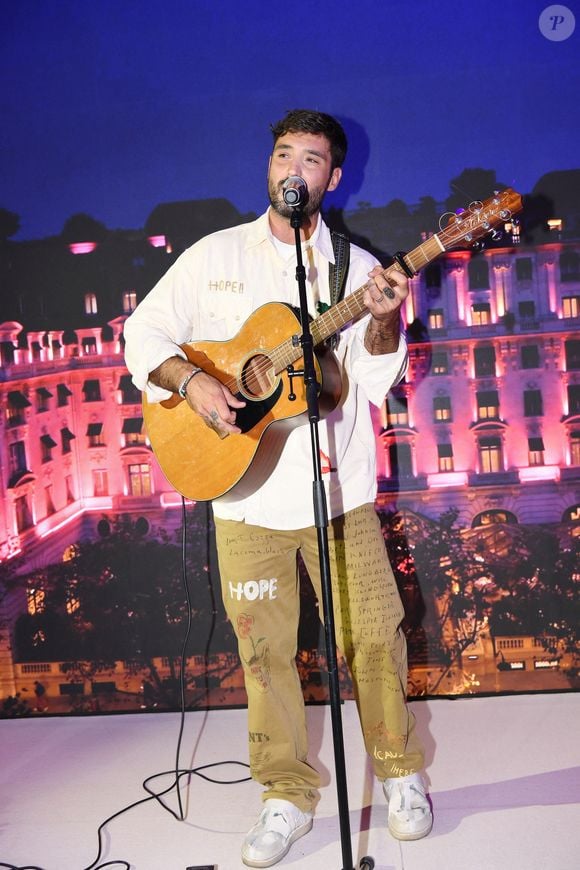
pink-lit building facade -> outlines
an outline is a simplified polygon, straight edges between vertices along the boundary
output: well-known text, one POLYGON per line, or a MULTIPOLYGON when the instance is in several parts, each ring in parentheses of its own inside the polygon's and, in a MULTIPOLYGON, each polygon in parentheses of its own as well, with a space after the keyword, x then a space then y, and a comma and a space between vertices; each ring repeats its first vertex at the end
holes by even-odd
POLYGON ((410 368, 406 383, 391 392, 380 415, 379 462, 380 505, 408 508, 436 519, 448 507, 458 507, 460 526, 471 527, 494 521, 549 524, 579 519, 580 452, 580 244, 556 240, 531 247, 519 245, 517 227, 508 227, 511 246, 491 248, 474 256, 468 251, 451 252, 428 271, 415 277, 406 308, 406 322, 425 324, 426 332, 410 342, 410 368))
MULTIPOLYGON (((458 525, 466 529, 496 521, 549 524, 578 521, 580 511, 580 233, 567 234, 558 219, 541 242, 520 242, 519 226, 507 226, 503 241, 478 252, 450 252, 413 279, 403 314, 409 333, 410 367, 406 381, 390 392, 376 417, 376 441, 379 475, 378 507, 391 512, 406 508, 435 520, 450 506, 459 509, 458 525)), ((0 381, 0 564, 18 563, 18 573, 26 574, 65 557, 67 548, 79 540, 105 534, 110 518, 126 514, 139 523, 144 534, 177 530, 181 523, 181 499, 161 475, 143 428, 140 393, 134 389, 124 364, 122 331, 125 318, 187 242, 150 229, 79 247, 53 239, 41 244, 41 260, 58 256, 47 299, 27 276, 18 283, 6 265, 2 272, 8 317, 0 321, 1 376, 0 381)), ((14 585, 0 603, 0 699, 17 691, 10 630, 20 614, 42 606, 42 588, 14 585)), ((37 248, 23 253, 27 263, 37 248)), ((237 216, 228 213, 225 221, 233 223, 237 216)))

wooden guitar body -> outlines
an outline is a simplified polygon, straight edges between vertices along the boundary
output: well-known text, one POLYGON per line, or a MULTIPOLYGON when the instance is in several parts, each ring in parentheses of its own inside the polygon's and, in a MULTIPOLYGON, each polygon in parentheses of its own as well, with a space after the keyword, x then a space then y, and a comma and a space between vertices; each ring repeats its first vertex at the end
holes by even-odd
MULTIPOLYGON (((221 439, 177 394, 158 404, 150 403, 143 397, 144 418, 152 446, 164 474, 177 491, 194 500, 211 500, 236 486, 236 494, 250 494, 267 479, 278 459, 289 429, 304 422, 302 416, 307 409, 304 382, 297 372, 304 367, 300 342, 301 325, 293 309, 283 303, 271 302, 256 310, 235 337, 226 342, 198 341, 181 346, 189 359, 229 387, 232 393, 247 401, 246 407, 237 411, 236 422, 243 432, 221 439), (259 458, 253 461, 259 447, 259 458)), ((471 246, 490 233, 496 233, 523 208, 521 196, 508 188, 484 201, 473 201, 466 210, 451 214, 445 226, 383 271, 385 278, 393 268, 411 276, 450 249, 471 246)), ((364 300, 366 289, 376 286, 371 280, 319 315, 310 325, 316 354, 317 380, 320 387, 320 410, 323 415, 336 407, 342 392, 341 374, 333 354, 325 349, 324 342, 343 327, 367 312, 364 300)))
MULTIPOLYGON (((150 403, 143 397, 144 420, 155 455, 166 478, 185 497, 195 500, 212 500, 239 484, 246 491, 253 491, 269 474, 276 463, 289 430, 305 422, 302 416, 307 409, 304 383, 301 375, 290 378, 286 365, 293 365, 295 371, 302 371, 303 361, 300 346, 293 343, 293 337, 301 334, 300 323, 292 308, 282 303, 273 302, 260 307, 247 320, 238 334, 229 341, 196 341, 181 346, 191 361, 228 386, 233 393, 246 402, 247 407, 237 410, 236 421, 243 433, 220 438, 177 394, 160 403, 150 403), (260 463, 251 464, 260 445, 260 463)), ((321 385, 320 410, 326 414, 335 407, 341 396, 341 375, 334 356, 323 349, 316 357, 317 382, 321 385)))

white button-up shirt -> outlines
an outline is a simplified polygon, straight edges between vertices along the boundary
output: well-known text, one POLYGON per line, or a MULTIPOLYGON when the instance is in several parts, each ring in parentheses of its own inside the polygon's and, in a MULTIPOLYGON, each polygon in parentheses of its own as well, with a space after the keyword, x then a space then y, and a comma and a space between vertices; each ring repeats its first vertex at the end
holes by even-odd
MULTIPOLYGON (((136 386, 147 394, 148 401, 161 401, 172 394, 148 382, 148 374, 173 355, 185 355, 178 345, 197 340, 228 341, 238 332, 251 313, 261 305, 274 301, 299 306, 295 251, 288 245, 288 252, 273 239, 267 213, 255 221, 209 235, 186 250, 125 322, 126 362, 136 386)), ((343 330, 335 354, 348 382, 346 397, 331 414, 319 422, 319 437, 329 516, 333 517, 376 499, 376 448, 369 401, 380 407, 388 390, 404 376, 408 361, 406 345, 402 337, 397 352, 373 356, 364 348, 364 341, 369 315, 343 330)), ((314 525, 312 486, 313 472, 310 428, 306 414, 303 423, 290 432, 275 467, 263 485, 256 491, 246 495, 241 485, 213 502, 214 515, 275 529, 295 529, 314 525)), ((316 316, 318 303, 330 304, 329 263, 335 261, 330 232, 320 218, 315 233, 303 246, 310 314, 316 316)), ((372 255, 352 244, 346 294, 366 284, 370 270, 378 263, 372 255)), ((254 462, 259 461, 259 447, 254 462)))

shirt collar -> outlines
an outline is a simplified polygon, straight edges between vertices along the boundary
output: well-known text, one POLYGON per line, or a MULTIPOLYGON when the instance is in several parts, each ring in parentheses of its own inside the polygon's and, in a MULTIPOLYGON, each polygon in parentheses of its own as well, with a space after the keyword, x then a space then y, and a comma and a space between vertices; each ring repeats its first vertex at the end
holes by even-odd
MULTIPOLYGON (((308 244, 317 249, 328 262, 334 263, 335 261, 330 231, 319 213, 317 225, 313 234, 309 240, 308 244)), ((268 215, 269 209, 250 225, 246 248, 252 248, 267 241, 272 243, 272 233, 270 228, 268 215)))

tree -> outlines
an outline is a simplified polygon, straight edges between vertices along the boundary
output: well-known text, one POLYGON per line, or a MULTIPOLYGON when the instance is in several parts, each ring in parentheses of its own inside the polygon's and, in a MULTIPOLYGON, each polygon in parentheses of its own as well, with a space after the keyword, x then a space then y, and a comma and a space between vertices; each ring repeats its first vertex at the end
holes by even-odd
POLYGON ((411 657, 440 667, 440 674, 429 690, 434 694, 453 667, 461 669, 462 653, 474 643, 487 624, 490 605, 487 586, 481 579, 489 577, 489 568, 473 544, 465 541, 456 525, 458 510, 450 507, 437 521, 416 522, 409 528, 398 515, 389 518, 385 530, 386 544, 406 610, 405 628, 409 644, 411 657))
POLYGON ((20 217, 15 213, 3 208, 0 208, 0 242, 6 241, 17 233, 20 228, 20 217))
POLYGON ((101 242, 106 238, 108 231, 105 225, 88 214, 82 213, 76 213, 66 220, 61 234, 64 241, 68 243, 79 242, 101 242))
MULTIPOLYGON (((569 652, 577 663, 580 610, 578 599, 580 540, 566 524, 556 529, 500 524, 461 531, 456 525, 458 511, 450 508, 435 522, 413 515, 396 514, 382 517, 386 543, 405 608, 405 624, 411 660, 427 662, 442 666, 439 676, 429 690, 435 693, 452 668, 462 672, 462 654, 483 634, 516 636, 529 635, 542 641, 547 652, 555 658, 569 652)), ((576 680, 577 669, 574 663, 568 676, 576 680)))
MULTIPOLYGON (((136 673, 145 669, 160 705, 173 706, 177 704, 177 677, 176 664, 182 647, 188 611, 182 576, 182 557, 180 547, 160 531, 157 538, 143 536, 143 529, 125 514, 110 521, 111 534, 100 540, 78 543, 71 551, 69 560, 48 566, 26 579, 44 590, 44 607, 40 613, 20 617, 14 630, 18 660, 64 661, 69 678, 89 678, 113 666, 116 661, 132 662, 136 673), (171 679, 166 683, 159 674, 154 659, 165 656, 170 662, 171 679)), ((207 566, 199 561, 207 558, 207 526, 200 524, 189 531, 191 540, 189 550, 195 560, 187 563, 188 583, 193 590, 191 611, 193 626, 189 655, 208 651, 208 608, 213 613, 216 629, 211 642, 228 643, 229 628, 221 611, 213 603, 207 604, 207 566)))

